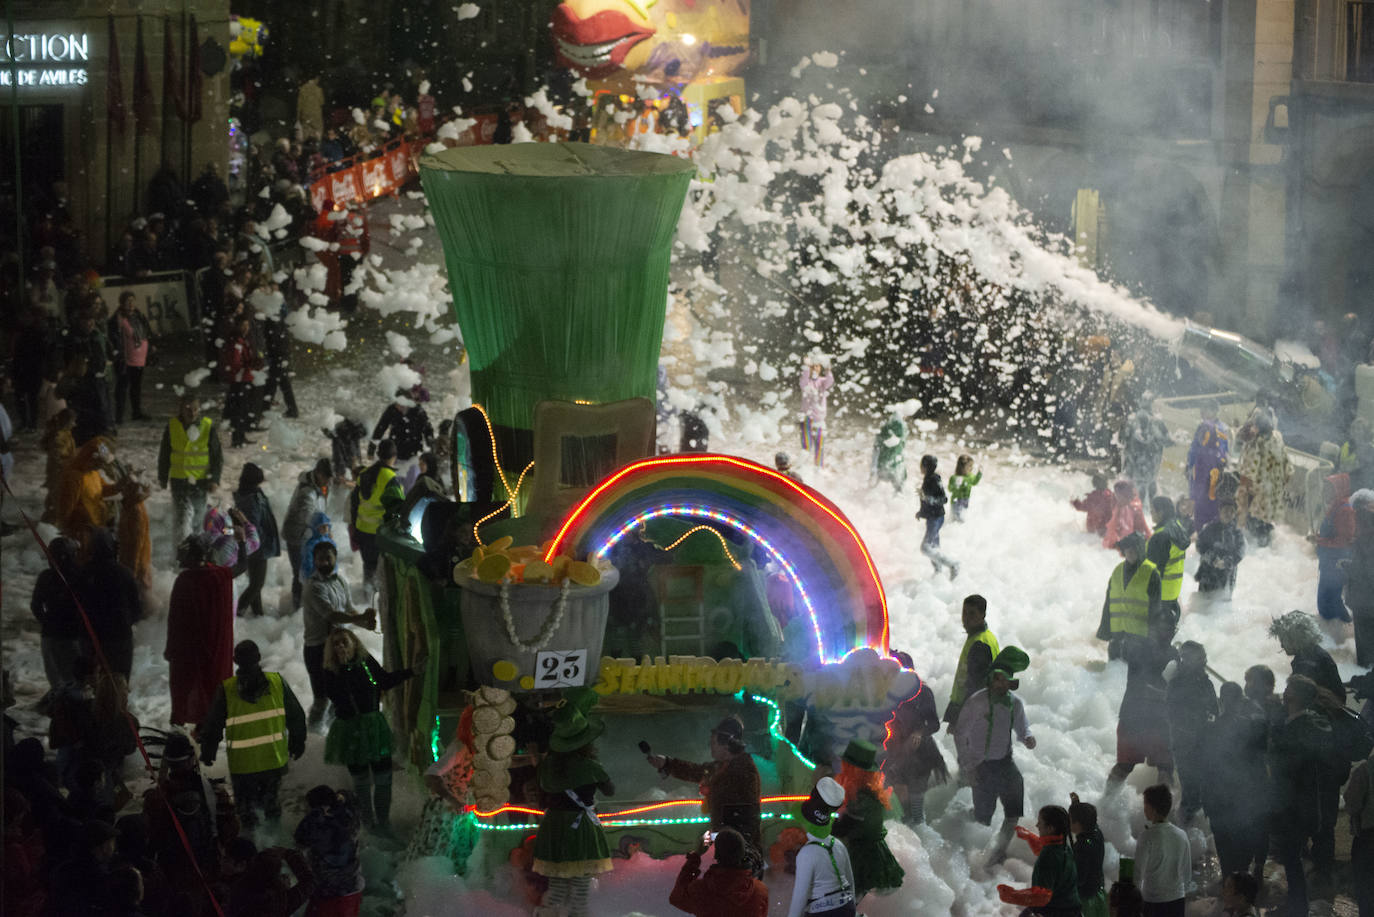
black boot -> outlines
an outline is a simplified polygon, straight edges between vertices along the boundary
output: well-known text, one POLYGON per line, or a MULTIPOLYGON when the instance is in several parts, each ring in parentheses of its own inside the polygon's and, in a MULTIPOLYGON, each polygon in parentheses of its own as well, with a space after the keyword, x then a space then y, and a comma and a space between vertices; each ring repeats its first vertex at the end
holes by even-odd
POLYGON ((393 836, 389 818, 392 796, 392 775, 390 771, 373 774, 373 789, 372 793, 374 820, 374 833, 386 837, 393 836))

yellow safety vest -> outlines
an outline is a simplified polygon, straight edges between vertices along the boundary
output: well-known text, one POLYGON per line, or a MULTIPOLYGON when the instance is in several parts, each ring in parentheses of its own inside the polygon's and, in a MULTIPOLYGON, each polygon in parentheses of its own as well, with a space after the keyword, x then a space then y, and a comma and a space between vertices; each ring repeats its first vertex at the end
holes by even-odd
POLYGON ((965 687, 968 675, 968 658, 970 651, 975 644, 982 643, 987 645, 991 651, 992 658, 996 658, 1000 650, 997 640, 990 630, 985 628, 979 635, 967 637, 959 658, 955 676, 954 684, 951 690, 950 699, 951 704, 961 705, 965 698, 965 687))
POLYGON ((1108 601, 1111 635, 1116 636, 1122 634, 1148 636, 1149 616, 1149 601, 1148 588, 1150 577, 1158 569, 1151 561, 1143 560, 1129 583, 1124 582, 1124 562, 1118 565, 1112 575, 1109 586, 1108 601))
POLYGON ((197 424, 199 434, 194 441, 189 438, 180 420, 174 416, 169 422, 170 444, 170 459, 169 478, 174 479, 183 479, 189 481, 197 481, 207 476, 209 465, 209 445, 212 419, 204 416, 197 424))
MULTIPOLYGON (((1184 561, 1186 549, 1180 548, 1171 541, 1168 561, 1161 573, 1161 600, 1166 601, 1174 601, 1179 599, 1181 594, 1184 576, 1184 561)), ((1158 534, 1164 527, 1155 529, 1154 534, 1158 534)))
POLYGON ((286 765, 288 758, 288 742, 286 734, 286 713, 284 703, 284 687, 279 673, 264 673, 270 689, 253 703, 249 703, 239 695, 236 676, 228 679, 223 683, 226 701, 226 720, 225 737, 230 772, 234 774, 254 773, 281 768, 286 765))
POLYGON ((385 514, 381 498, 387 486, 396 475, 395 469, 382 465, 379 470, 371 493, 359 501, 355 525, 357 530, 364 533, 375 534, 380 526, 385 514))

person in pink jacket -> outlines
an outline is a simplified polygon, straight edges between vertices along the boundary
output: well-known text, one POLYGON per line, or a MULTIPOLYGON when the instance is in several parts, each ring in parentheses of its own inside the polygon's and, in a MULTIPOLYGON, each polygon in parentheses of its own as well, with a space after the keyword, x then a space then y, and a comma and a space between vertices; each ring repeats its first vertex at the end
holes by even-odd
POLYGON ((136 295, 126 290, 120 297, 117 311, 110 322, 113 339, 111 343, 116 347, 115 363, 116 381, 115 389, 116 423, 123 423, 126 398, 132 409, 132 420, 139 421, 150 419, 142 410, 142 386, 143 376, 151 348, 149 323, 143 313, 135 308, 136 295))
POLYGON ((800 426, 802 450, 812 454, 815 467, 823 467, 823 452, 824 430, 827 412, 828 393, 834 384, 834 376, 821 362, 815 362, 802 368, 799 382, 802 406, 800 426))
POLYGON ((1113 486, 1114 504, 1111 518, 1108 522, 1102 543, 1105 548, 1115 549, 1117 544, 1124 536, 1136 531, 1148 538, 1151 531, 1144 514, 1141 500, 1135 487, 1129 481, 1120 480, 1113 486))

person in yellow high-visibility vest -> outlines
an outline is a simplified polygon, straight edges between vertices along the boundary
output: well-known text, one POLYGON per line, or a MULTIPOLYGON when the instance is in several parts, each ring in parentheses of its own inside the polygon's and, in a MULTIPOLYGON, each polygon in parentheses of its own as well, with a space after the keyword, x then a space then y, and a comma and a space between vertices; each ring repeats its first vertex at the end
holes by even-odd
POLYGON ((192 393, 187 393, 180 399, 177 414, 170 419, 163 433, 158 456, 158 482, 164 490, 170 485, 173 504, 173 545, 179 545, 190 532, 197 527, 205 510, 207 495, 217 490, 223 465, 223 458, 218 429, 211 418, 202 415, 200 399, 192 393))
POLYGON ((222 736, 225 742, 232 787, 239 818, 245 831, 251 831, 263 818, 272 826, 281 820, 280 787, 289 759, 299 759, 304 751, 307 732, 305 712, 280 673, 262 671, 260 650, 255 642, 245 639, 234 648, 237 674, 222 683, 199 730, 202 745, 201 760, 207 767, 213 765, 222 736))
POLYGON ((997 640, 986 623, 987 601, 982 595, 973 594, 966 597, 963 602, 961 617, 966 636, 959 658, 949 700, 943 719, 952 731, 958 720, 959 711, 967 697, 986 686, 988 672, 994 659, 1000 650, 997 640))
POLYGON ((396 473, 397 447, 394 440, 384 438, 377 446, 377 461, 361 473, 349 501, 350 525, 351 533, 363 558, 365 584, 371 585, 379 559, 376 536, 389 505, 404 501, 404 492, 396 473))
POLYGON ((1158 495, 1151 500, 1151 513, 1154 529, 1147 543, 1145 555, 1147 560, 1154 565, 1161 575, 1161 608, 1171 613, 1176 623, 1181 616, 1180 598, 1184 579, 1184 566, 1186 552, 1191 543, 1191 535, 1185 522, 1177 515, 1173 501, 1168 496, 1158 495))
POLYGON ((1145 559, 1145 539, 1138 533, 1132 532, 1120 540, 1116 546, 1124 558, 1110 577, 1096 638, 1109 642, 1109 659, 1121 658, 1124 641, 1129 637, 1148 637, 1151 622, 1159 616, 1161 605, 1161 578, 1154 564, 1145 559))

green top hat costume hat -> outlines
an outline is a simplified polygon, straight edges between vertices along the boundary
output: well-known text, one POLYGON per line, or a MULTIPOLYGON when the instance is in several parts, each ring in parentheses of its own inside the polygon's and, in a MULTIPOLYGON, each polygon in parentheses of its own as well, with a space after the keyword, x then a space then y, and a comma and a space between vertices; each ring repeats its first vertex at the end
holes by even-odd
POLYGON ((1028 654, 1020 648, 1015 646, 1007 646, 1001 650, 991 665, 987 677, 987 683, 991 684, 992 680, 996 675, 1000 674, 1008 678, 1012 689, 1019 687, 1019 681, 1013 676, 1029 667, 1030 662, 1028 654))
POLYGON ((794 811, 794 815, 797 825, 814 837, 823 838, 830 835, 834 813, 843 805, 845 798, 845 791, 833 778, 823 777, 817 782, 808 799, 800 803, 794 811))
POLYGON ((842 760, 864 771, 871 772, 878 770, 877 755, 877 749, 874 743, 860 739, 854 739, 849 742, 842 756, 842 760))

